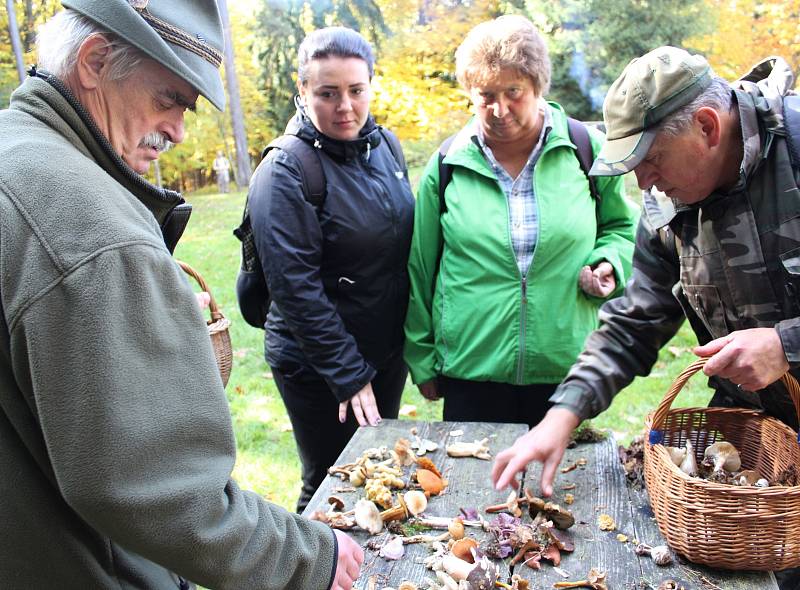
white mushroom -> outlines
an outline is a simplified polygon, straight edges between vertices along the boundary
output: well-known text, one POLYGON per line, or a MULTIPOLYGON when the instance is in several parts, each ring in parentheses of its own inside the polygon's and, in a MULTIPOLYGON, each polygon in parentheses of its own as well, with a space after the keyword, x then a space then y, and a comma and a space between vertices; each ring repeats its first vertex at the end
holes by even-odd
POLYGON ((406 492, 403 497, 408 511, 411 515, 416 516, 422 513, 427 508, 428 500, 424 493, 418 490, 411 490, 413 491, 406 492))
POLYGON ((739 470, 741 466, 741 462, 738 450, 730 442, 721 441, 713 444, 706 448, 704 453, 704 457, 713 463, 713 467, 714 471, 724 470, 728 472, 733 472, 739 470))
POLYGON ((379 510, 373 502, 365 499, 360 499, 356 504, 354 510, 354 514, 357 525, 363 529, 374 535, 379 533, 383 528, 383 521, 379 510))
POLYGON ((676 466, 680 466, 685 458, 687 453, 685 448, 680 448, 667 446, 666 449, 672 461, 676 466))
POLYGON ((698 471, 697 465, 694 453, 693 445, 689 439, 687 439, 685 444, 686 456, 681 463, 679 467, 686 474, 693 477, 697 475, 698 471))

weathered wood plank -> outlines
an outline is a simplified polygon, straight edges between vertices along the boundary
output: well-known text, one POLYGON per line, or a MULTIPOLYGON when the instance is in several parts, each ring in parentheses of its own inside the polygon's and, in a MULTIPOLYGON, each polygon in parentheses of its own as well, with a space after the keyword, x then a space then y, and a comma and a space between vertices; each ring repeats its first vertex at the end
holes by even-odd
MULTIPOLYGON (((566 493, 574 495, 574 503, 568 507, 576 517, 576 525, 569 530, 575 538, 576 552, 564 555, 560 567, 570 574, 570 580, 584 579, 591 567, 606 570, 609 589, 640 590, 657 587, 662 580, 670 578, 683 583, 686 589, 763 590, 777 589, 774 576, 765 572, 728 572, 706 568, 685 562, 665 567, 656 566, 650 558, 637 556, 634 552, 634 539, 654 545, 664 543, 653 518, 645 492, 630 489, 626 483, 613 438, 600 443, 583 444, 567 451, 561 465, 562 469, 584 457, 586 465, 558 475, 552 500, 564 506, 566 493), (610 515, 616 523, 618 531, 608 532, 599 530, 598 517, 602 513, 610 515), (628 543, 616 540, 619 533, 627 535, 628 543)), ((336 464, 354 461, 367 448, 392 445, 400 437, 411 438, 411 429, 416 428, 419 436, 439 443, 440 449, 429 455, 449 482, 446 493, 431 500, 426 515, 454 517, 461 508, 476 508, 481 512, 486 506, 504 502, 508 492, 495 492, 490 483, 491 462, 472 458, 449 458, 443 447, 455 440, 471 441, 488 437, 492 455, 507 447, 527 429, 523 426, 506 424, 423 422, 386 420, 377 428, 359 428, 336 464), (457 428, 465 432, 457 440, 448 435, 457 428)), ((430 553, 425 546, 407 545, 405 557, 399 561, 387 561, 370 550, 365 550, 365 563, 355 589, 368 589, 370 578, 375 579, 377 589, 387 586, 396 587, 405 579, 419 584, 431 575, 421 563, 430 553)), ((363 494, 363 489, 341 492, 348 487, 337 478, 327 478, 310 503, 306 513, 327 508, 326 499, 334 491, 351 507, 363 494)), ((538 572, 522 565, 516 571, 530 581, 532 589, 543 590, 564 579, 547 563, 538 572)), ((526 485, 537 495, 540 469, 537 465, 526 476, 526 485)), ((369 538, 364 532, 352 531, 350 535, 364 546, 369 538)), ((481 541, 487 533, 470 528, 470 535, 481 541)), ((511 573, 506 562, 501 565, 501 574, 506 578, 511 573)), ((389 535, 383 532, 378 541, 386 541, 389 535)))
MULTIPOLYGON (((367 448, 385 446, 392 448, 397 439, 403 437, 412 440, 411 429, 416 427, 418 436, 439 443, 439 450, 427 454, 448 481, 448 487, 442 496, 431 498, 426 515, 453 517, 459 514, 460 508, 475 508, 481 511, 485 506, 503 502, 509 493, 495 491, 490 482, 491 461, 469 458, 451 458, 446 455, 445 448, 448 443, 459 441, 468 442, 488 438, 492 454, 511 445, 517 437, 525 433, 527 428, 523 425, 481 423, 427 422, 385 420, 377 427, 359 429, 336 462, 340 464, 355 461, 367 448), (448 433, 460 429, 464 433, 459 437, 451 437, 448 433)), ((361 575, 354 588, 360 590, 368 588, 369 579, 374 577, 377 589, 386 586, 396 587, 404 580, 420 583, 427 577, 434 577, 421 563, 431 552, 423 545, 406 545, 406 553, 401 561, 388 561, 378 556, 377 552, 365 548, 365 559, 361 575)), ((310 502, 305 514, 327 507, 326 500, 334 491, 345 500, 348 510, 363 493, 363 488, 344 493, 339 490, 346 487, 339 479, 328 477, 323 483, 310 502)), ((369 535, 354 529, 349 534, 365 547, 369 535)), ((480 540, 487 534, 477 529, 470 529, 470 535, 480 540)), ((389 535, 385 532, 378 536, 378 542, 385 542, 389 535)), ((500 571, 506 580, 510 574, 503 564, 500 571)), ((404 479, 408 481, 409 473, 404 479)))

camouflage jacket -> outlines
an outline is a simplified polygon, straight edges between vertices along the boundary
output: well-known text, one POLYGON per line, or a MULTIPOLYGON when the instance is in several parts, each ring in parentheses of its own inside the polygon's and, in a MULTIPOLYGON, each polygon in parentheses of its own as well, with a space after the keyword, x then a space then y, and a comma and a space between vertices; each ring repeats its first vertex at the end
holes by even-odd
MULTIPOLYGON (((789 67, 779 58, 760 63, 752 72, 732 86, 745 141, 738 184, 726 193, 714 192, 697 205, 683 206, 654 191, 645 193, 633 262, 633 275, 622 296, 605 304, 600 310, 600 327, 588 338, 583 352, 550 400, 584 418, 594 417, 609 406, 614 395, 639 375, 649 374, 661 347, 669 341, 687 317, 701 344, 740 329, 774 326, 778 330, 792 373, 800 378, 800 194, 797 171, 792 169, 783 120, 783 98, 794 81, 789 67)), ((714 403, 760 408, 796 428, 798 420, 785 388, 779 382, 755 395, 740 392, 730 381, 712 377, 709 384, 718 391, 714 403)))

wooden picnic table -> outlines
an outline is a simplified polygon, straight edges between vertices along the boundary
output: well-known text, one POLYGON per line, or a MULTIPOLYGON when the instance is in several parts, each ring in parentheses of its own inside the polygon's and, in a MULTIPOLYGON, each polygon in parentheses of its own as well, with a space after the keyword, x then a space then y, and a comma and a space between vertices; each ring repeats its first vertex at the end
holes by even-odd
MULTIPOLYGON (((628 486, 618 455, 616 442, 610 437, 602 442, 580 444, 566 452, 561 469, 585 459, 587 464, 558 475, 551 500, 563 506, 566 492, 574 495, 574 503, 568 507, 576 517, 576 524, 569 530, 575 540, 575 552, 562 554, 560 569, 570 574, 568 581, 585 579, 590 567, 606 571, 608 588, 630 590, 656 589, 663 580, 672 579, 687 590, 767 590, 779 588, 771 572, 723 571, 696 565, 679 559, 669 566, 656 566, 649 557, 635 555, 634 539, 652 546, 665 544, 659 532, 645 492, 628 486), (608 514, 616 522, 617 531, 601 531, 598 525, 599 514, 608 514), (617 539, 618 534, 627 535, 627 543, 617 539)), ((413 428, 419 437, 439 443, 439 449, 426 455, 433 461, 449 484, 442 495, 431 498, 425 514, 430 516, 455 517, 462 508, 474 508, 489 521, 497 515, 483 512, 486 506, 505 503, 509 492, 493 490, 490 480, 491 462, 474 458, 453 458, 446 456, 445 445, 458 441, 470 442, 486 438, 492 455, 509 446, 526 431, 525 425, 458 422, 423 422, 403 420, 383 420, 378 427, 359 428, 340 456, 337 464, 353 462, 367 449, 382 446, 392 448, 399 437, 414 441, 413 428), (463 435, 453 437, 449 433, 461 430, 463 435)), ((365 559, 360 576, 354 587, 358 590, 379 590, 385 587, 397 588, 404 580, 424 588, 424 579, 436 577, 421 563, 431 552, 422 544, 406 544, 404 558, 390 562, 365 546, 371 535, 355 527, 348 533, 365 548, 365 559)), ((316 510, 328 510, 327 498, 333 493, 343 499, 348 510, 364 495, 364 487, 354 488, 339 478, 328 476, 315 494, 304 514, 309 515, 316 510)), ((565 578, 543 559, 541 571, 518 565, 513 571, 530 581, 530 589, 548 589, 565 578)), ((538 466, 527 474, 526 486, 538 496, 538 466)), ((499 580, 507 582, 510 576, 509 559, 495 561, 501 569, 499 580)), ((491 535, 479 528, 467 527, 468 534, 480 541, 491 535)), ((380 547, 391 535, 385 530, 370 544, 380 547)), ((413 468, 405 468, 406 482, 413 468)), ((531 522, 526 512, 522 519, 531 522)))

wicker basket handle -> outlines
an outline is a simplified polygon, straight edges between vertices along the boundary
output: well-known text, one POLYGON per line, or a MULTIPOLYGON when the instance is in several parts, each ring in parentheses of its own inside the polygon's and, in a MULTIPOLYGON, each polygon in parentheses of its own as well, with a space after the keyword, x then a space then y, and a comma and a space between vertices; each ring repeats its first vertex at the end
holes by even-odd
POLYGON ((183 271, 195 279, 202 290, 208 293, 210 297, 209 309, 211 314, 211 321, 208 323, 213 323, 224 318, 224 316, 219 309, 215 299, 207 284, 200 274, 196 271, 188 264, 180 260, 176 260, 183 271))
MULTIPOLYGON (((704 366, 710 357, 705 357, 697 360, 688 365, 676 378, 653 414, 651 432, 659 430, 664 424, 672 404, 675 399, 690 377, 704 366)), ((786 387, 789 393, 795 408, 795 411, 800 421, 800 384, 788 371, 780 379, 786 387)), ((653 440, 651 434, 651 444, 655 444, 653 440)))

